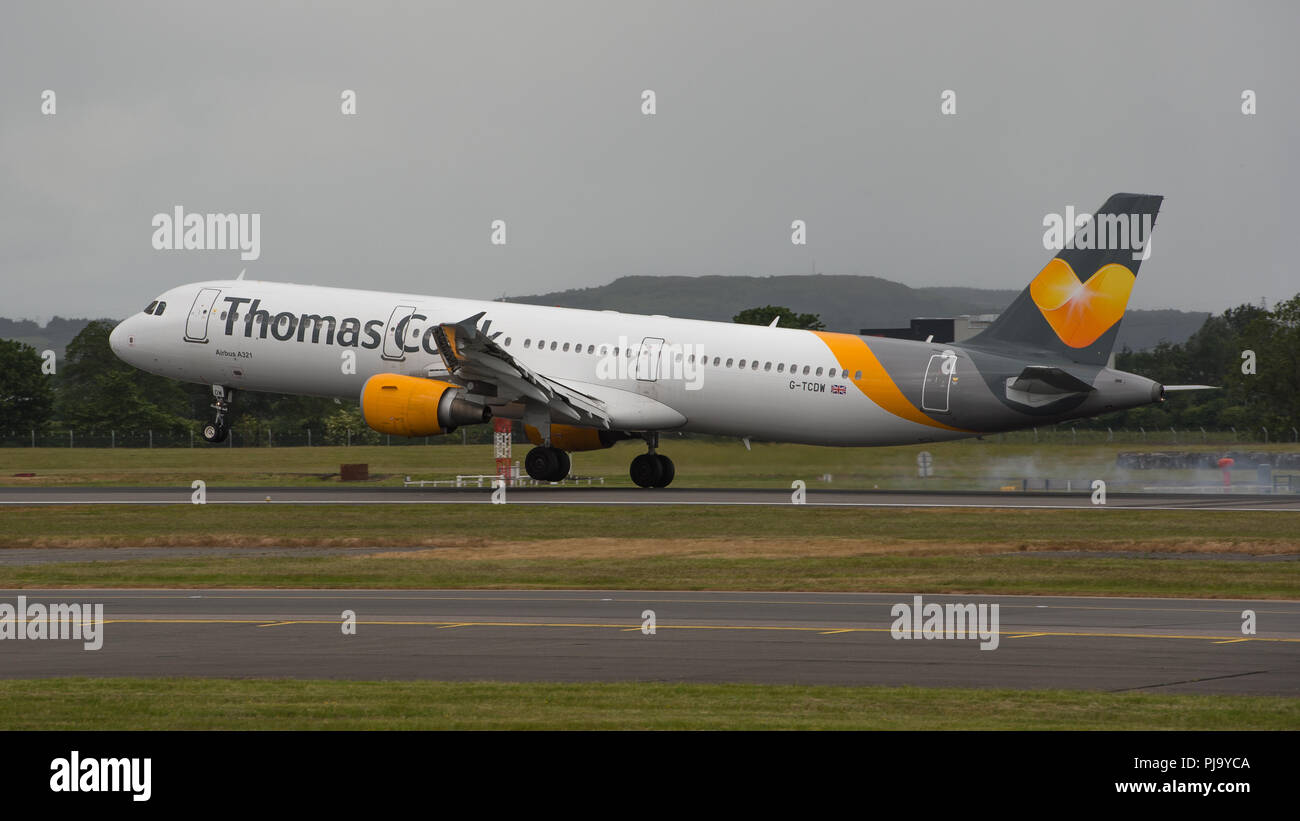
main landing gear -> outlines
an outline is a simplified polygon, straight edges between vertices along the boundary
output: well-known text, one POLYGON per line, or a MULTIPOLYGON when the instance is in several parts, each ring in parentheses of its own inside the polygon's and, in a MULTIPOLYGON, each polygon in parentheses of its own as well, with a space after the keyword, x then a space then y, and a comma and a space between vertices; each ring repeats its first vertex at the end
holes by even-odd
POLYGON ((644 434, 650 452, 634 457, 630 467, 630 477, 637 486, 645 488, 657 487, 661 488, 670 485, 675 475, 674 463, 666 456, 656 453, 658 442, 658 433, 644 434))
POLYGON ((222 385, 212 385, 212 392, 214 401, 211 406, 215 411, 214 420, 204 426, 201 433, 204 440, 213 444, 219 443, 226 440, 229 432, 228 415, 234 395, 234 390, 226 390, 222 385))
POLYGON ((571 468, 571 460, 568 454, 559 448, 540 446, 530 450, 525 457, 524 464, 528 475, 537 481, 558 482, 568 476, 571 468))

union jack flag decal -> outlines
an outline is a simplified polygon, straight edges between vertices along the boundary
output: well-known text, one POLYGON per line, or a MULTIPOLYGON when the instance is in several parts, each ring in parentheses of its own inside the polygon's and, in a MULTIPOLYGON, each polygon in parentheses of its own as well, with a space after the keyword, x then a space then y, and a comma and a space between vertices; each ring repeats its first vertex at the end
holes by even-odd
POLYGON ((832 394, 845 395, 846 393, 846 385, 832 385, 831 390, 832 394))

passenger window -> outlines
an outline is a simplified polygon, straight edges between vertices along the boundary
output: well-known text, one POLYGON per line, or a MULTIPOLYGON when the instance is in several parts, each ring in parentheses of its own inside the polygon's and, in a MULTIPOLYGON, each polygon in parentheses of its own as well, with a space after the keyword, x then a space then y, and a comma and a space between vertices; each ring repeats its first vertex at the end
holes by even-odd
POLYGON ((531 347, 531 340, 530 338, 526 338, 524 344, 525 349, 527 349, 531 347))
POLYGON ((713 359, 713 364, 715 367, 720 365, 720 357, 715 356, 713 359))
POLYGON ((822 375, 823 371, 822 367, 818 367, 815 372, 815 375, 819 377, 822 375))
POLYGON ((764 370, 766 371, 770 371, 772 367, 772 363, 769 361, 764 363, 764 370))
MULTIPOLYGON (((753 360, 751 363, 751 370, 757 371, 759 364, 758 360, 753 360)), ((770 363, 768 363, 769 369, 770 367, 770 363)))
POLYGON ((744 369, 746 365, 746 361, 745 359, 741 359, 738 364, 739 369, 744 369))
POLYGON ((587 348, 587 354, 592 355, 595 351, 595 346, 593 345, 588 345, 587 348))
POLYGON ((511 344, 511 338, 507 337, 505 340, 504 345, 508 348, 511 344))
MULTIPOLYGON (((557 349, 557 345, 558 345, 557 341, 552 341, 550 344, 550 350, 554 351, 555 350, 557 349)), ((566 350, 567 348, 567 343, 566 345, 566 350)))
POLYGON ((562 351, 567 353, 570 349, 570 344, 566 342, 566 343, 563 344, 562 351))
POLYGON ((859 370, 855 372, 854 379, 856 381, 860 381, 862 378, 862 371, 859 370))
POLYGON ((784 373, 785 366, 784 363, 778 363, 777 370, 778 373, 784 373))
POLYGON ((733 358, 728 358, 726 361, 726 367, 730 368, 733 364, 734 360, 733 358))
POLYGON ((802 372, 804 375, 808 375, 810 371, 810 366, 804 366, 802 372))

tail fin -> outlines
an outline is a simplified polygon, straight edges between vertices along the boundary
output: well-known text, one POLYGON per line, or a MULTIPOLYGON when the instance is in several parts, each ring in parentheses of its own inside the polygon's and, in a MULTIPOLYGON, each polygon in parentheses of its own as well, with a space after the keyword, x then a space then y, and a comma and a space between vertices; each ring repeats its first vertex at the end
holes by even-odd
MULTIPOLYGON (((1140 263, 1150 254, 1150 237, 1163 197, 1157 195, 1115 194, 1064 244, 1064 248, 990 326, 965 344, 1004 351, 1010 349, 1029 349, 1077 363, 1101 365, 1107 363, 1140 263)), ((1075 227, 1061 223, 1062 235, 1075 227)))

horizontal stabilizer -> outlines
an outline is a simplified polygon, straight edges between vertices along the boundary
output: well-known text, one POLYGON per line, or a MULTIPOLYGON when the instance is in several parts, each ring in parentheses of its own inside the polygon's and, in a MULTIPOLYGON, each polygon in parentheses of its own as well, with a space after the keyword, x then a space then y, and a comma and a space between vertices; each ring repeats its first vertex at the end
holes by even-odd
POLYGON ((1093 386, 1057 367, 1045 366, 1027 366, 1018 377, 1008 384, 1008 389, 1035 394, 1049 394, 1082 393, 1094 390, 1093 386))
POLYGON ((1182 391, 1205 390, 1209 390, 1220 389, 1216 386, 1196 385, 1163 385, 1165 391, 1182 391))
POLYGON ((1075 396, 1095 390, 1093 386, 1058 367, 1046 366, 1026 366, 1018 377, 1006 379, 1006 397, 1012 401, 1033 407, 1040 407, 1070 396, 1075 396))

